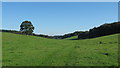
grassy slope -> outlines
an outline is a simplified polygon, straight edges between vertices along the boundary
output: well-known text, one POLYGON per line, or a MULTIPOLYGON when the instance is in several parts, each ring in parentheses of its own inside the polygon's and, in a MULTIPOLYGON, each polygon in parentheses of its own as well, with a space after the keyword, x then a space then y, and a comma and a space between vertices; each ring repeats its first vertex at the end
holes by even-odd
POLYGON ((79 37, 77 36, 71 36, 73 37, 66 38, 64 39, 72 40, 73 39, 77 39, 79 37))
POLYGON ((107 36, 92 39, 80 40, 62 40, 50 39, 38 37, 32 36, 21 35, 8 33, 3 33, 3 66, 111 66, 118 65, 117 60, 118 62, 118 34, 107 36), (104 44, 99 44, 100 41, 104 42, 104 44), (104 53, 108 53, 110 55, 104 55, 104 53))

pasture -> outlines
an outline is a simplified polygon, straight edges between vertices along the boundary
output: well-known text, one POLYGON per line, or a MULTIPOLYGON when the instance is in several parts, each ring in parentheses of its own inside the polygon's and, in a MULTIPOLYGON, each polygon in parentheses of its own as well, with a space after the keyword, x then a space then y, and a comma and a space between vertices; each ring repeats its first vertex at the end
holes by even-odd
MULTIPOLYGON (((2 62, 3 66, 117 66, 118 64, 118 34, 117 34, 106 36, 96 38, 80 40, 70 40, 68 39, 73 39, 71 38, 61 40, 55 39, 42 38, 42 37, 31 36, 15 34, 10 33, 2 32, 2 48, 3 56, 2 54, 3 59, 2 62)), ((77 37, 72 37, 75 38, 77 37)))

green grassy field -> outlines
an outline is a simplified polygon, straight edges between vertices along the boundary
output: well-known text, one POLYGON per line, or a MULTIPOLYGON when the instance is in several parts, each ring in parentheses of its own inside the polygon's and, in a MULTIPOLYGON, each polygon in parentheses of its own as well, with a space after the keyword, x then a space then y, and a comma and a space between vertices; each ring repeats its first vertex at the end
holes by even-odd
POLYGON ((3 61, 3 66, 117 66, 118 64, 118 34, 111 35, 97 38, 81 40, 75 40, 63 39, 65 40, 50 39, 39 37, 23 35, 14 34, 10 33, 5 33, 4 31, 2 37, 2 41, 3 61))

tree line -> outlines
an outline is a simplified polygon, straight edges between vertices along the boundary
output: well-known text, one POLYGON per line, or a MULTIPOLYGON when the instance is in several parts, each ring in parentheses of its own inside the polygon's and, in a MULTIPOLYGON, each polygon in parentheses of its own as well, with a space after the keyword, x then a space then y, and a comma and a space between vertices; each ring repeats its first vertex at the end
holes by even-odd
POLYGON ((34 33, 33 32, 33 31, 35 28, 31 22, 29 21, 23 21, 20 26, 20 31, 12 30, 0 30, 0 31, 5 32, 7 32, 19 34, 30 35, 42 37, 54 39, 63 39, 68 38, 74 36, 78 36, 77 40, 78 39, 85 39, 98 37, 103 36, 109 35, 113 34, 120 33, 120 29, 119 31, 120 27, 120 22, 106 23, 102 25, 98 26, 100 27, 95 27, 91 29, 88 30, 90 31, 76 31, 72 33, 69 33, 64 35, 56 36, 52 36, 40 34, 39 35, 34 33))
POLYGON ((79 39, 93 38, 103 36, 114 34, 120 33, 120 29, 119 31, 120 27, 120 22, 115 22, 111 23, 106 23, 98 27, 95 27, 91 29, 88 31, 84 31, 79 33, 78 38, 79 39))

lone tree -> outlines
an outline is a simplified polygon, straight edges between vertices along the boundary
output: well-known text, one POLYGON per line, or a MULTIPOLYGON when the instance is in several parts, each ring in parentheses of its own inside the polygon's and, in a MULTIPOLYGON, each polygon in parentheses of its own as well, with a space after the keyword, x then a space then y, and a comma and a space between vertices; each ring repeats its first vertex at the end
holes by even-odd
POLYGON ((27 35, 31 35, 34 29, 34 27, 30 21, 23 21, 20 26, 20 31, 25 34, 27 35))

